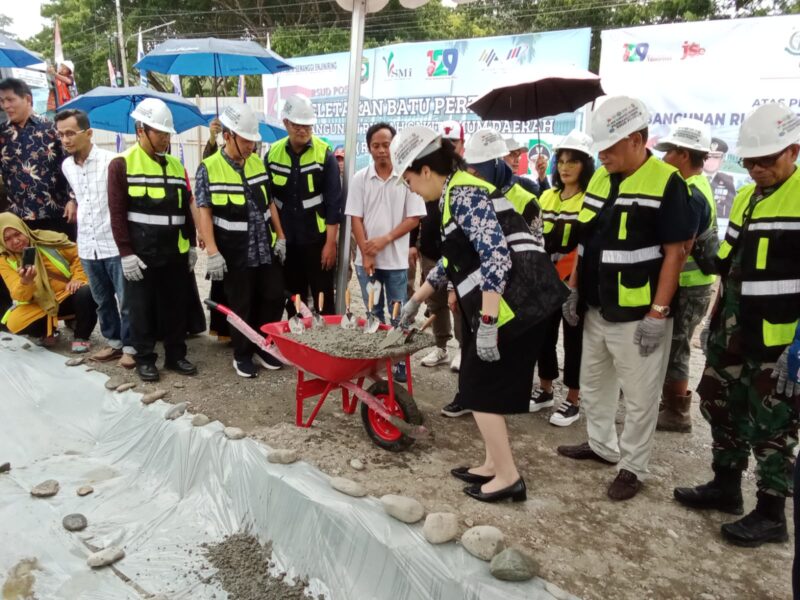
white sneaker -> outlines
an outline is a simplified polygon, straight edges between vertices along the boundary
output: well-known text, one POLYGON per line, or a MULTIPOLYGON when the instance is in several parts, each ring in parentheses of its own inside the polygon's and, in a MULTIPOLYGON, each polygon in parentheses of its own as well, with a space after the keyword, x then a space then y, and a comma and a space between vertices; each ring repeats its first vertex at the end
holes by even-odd
POLYGON ((421 360, 422 366, 431 367, 448 362, 450 359, 449 354, 445 348, 437 347, 421 360))
POLYGON ((579 406, 573 404, 565 400, 560 406, 557 411, 552 414, 549 420, 550 424, 555 426, 566 427, 577 421, 580 417, 579 406))
POLYGON ((450 365, 451 371, 457 372, 460 370, 461 358, 461 349, 459 348, 454 357, 450 365))

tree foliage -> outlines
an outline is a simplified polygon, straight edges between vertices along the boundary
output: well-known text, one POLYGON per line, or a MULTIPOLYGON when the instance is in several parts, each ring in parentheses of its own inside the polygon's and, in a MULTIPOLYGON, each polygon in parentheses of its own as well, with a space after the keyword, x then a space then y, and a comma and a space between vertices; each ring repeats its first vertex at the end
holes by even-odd
MULTIPOLYGON (((596 66, 599 60, 599 32, 606 28, 755 15, 800 12, 800 0, 481 0, 452 9, 444 7, 435 0, 416 10, 402 8, 397 0, 392 0, 384 10, 366 16, 365 47, 398 42, 464 38, 588 27, 593 31, 591 65, 596 66)), ((125 43, 131 81, 139 76, 132 67, 136 57, 137 31, 160 27, 143 35, 148 49, 166 38, 207 36, 253 39, 262 44, 270 43, 273 50, 285 57, 319 54, 349 50, 351 15, 331 0, 122 0, 125 43)), ((119 65, 114 2, 107 0, 52 0, 42 7, 42 16, 60 21, 64 53, 76 66, 76 77, 81 91, 108 83, 107 59, 119 65)), ((49 26, 25 44, 53 59, 53 30, 49 26)), ((211 93, 211 83, 208 78, 184 78, 184 93, 190 95, 211 93)), ((248 93, 260 94, 258 78, 248 78, 248 93)), ((235 93, 235 80, 229 77, 220 93, 235 93)), ((167 79, 156 76, 151 78, 156 86, 170 88, 167 79)))

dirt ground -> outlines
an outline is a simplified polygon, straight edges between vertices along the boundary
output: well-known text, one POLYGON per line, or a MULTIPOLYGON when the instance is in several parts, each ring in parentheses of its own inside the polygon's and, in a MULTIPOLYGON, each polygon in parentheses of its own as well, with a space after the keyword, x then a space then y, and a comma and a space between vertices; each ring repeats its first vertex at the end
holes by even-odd
MULTIPOLYGON (((721 513, 689 511, 672 499, 673 486, 699 484, 710 479, 710 432, 695 403, 693 409, 694 431, 690 434, 657 433, 650 475, 641 493, 628 502, 614 503, 606 497, 606 488, 615 475, 614 468, 595 463, 570 461, 556 454, 556 445, 586 441, 584 418, 566 429, 548 425, 549 411, 508 418, 514 452, 529 489, 527 503, 491 505, 476 502, 461 492, 463 484, 447 474, 451 467, 479 463, 483 457, 476 426, 470 417, 447 419, 438 410, 453 398, 457 378, 446 365, 428 369, 418 365, 426 350, 415 355, 413 367, 414 397, 432 434, 403 453, 390 453, 375 446, 367 436, 358 413, 344 416, 338 396, 329 397, 311 428, 305 429, 294 426, 296 371, 287 368, 276 372, 262 371, 256 380, 239 379, 231 368, 231 350, 206 334, 189 339, 189 358, 197 364, 201 374, 189 379, 164 371, 159 387, 170 391, 167 402, 189 401, 191 412, 201 412, 228 425, 242 428, 251 436, 273 447, 295 448, 303 459, 331 476, 345 476, 361 482, 374 497, 392 493, 414 496, 430 511, 455 511, 467 523, 495 525, 504 531, 509 542, 528 549, 542 565, 542 577, 585 599, 677 599, 790 598, 793 546, 770 544, 757 549, 734 548, 721 540, 719 528, 733 517, 721 513), (357 457, 367 466, 363 471, 354 471, 348 463, 357 457)), ((745 508, 750 511, 756 502, 752 468, 745 476, 745 508)), ((99 365, 97 369, 136 382, 135 374, 112 365, 99 365)), ((692 372, 694 385, 704 364, 701 350, 694 350, 692 372)), ((359 292, 353 281, 353 313, 364 315, 359 292)), ((135 390, 144 393, 157 387, 140 383, 135 390)), ((198 276, 202 297, 208 284, 198 276)), ((197 272, 204 273, 202 257, 197 272)))

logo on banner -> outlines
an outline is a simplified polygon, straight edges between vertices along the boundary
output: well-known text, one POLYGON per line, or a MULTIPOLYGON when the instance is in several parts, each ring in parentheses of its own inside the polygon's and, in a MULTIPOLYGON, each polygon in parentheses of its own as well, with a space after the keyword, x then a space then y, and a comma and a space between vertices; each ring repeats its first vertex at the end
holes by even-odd
POLYGON ((494 63, 498 63, 504 67, 511 67, 515 63, 521 63, 523 58, 528 55, 529 45, 522 44, 510 49, 506 54, 504 58, 501 58, 494 49, 483 50, 478 59, 478 62, 483 64, 485 68, 489 68, 493 67, 494 63))
POLYGON ((493 48, 489 50, 484 50, 481 54, 479 58, 479 62, 483 63, 487 67, 491 67, 492 63, 498 61, 499 59, 493 48))
POLYGON ((699 56, 704 55, 706 51, 703 47, 696 43, 692 42, 685 41, 682 46, 683 54, 680 60, 683 60, 687 58, 691 58, 699 56))
POLYGON ((448 49, 430 50, 427 53, 429 61, 427 72, 428 77, 448 77, 454 74, 458 64, 459 53, 456 48, 446 48, 448 49))
POLYGON ((649 50, 649 43, 624 43, 624 49, 623 62, 640 62, 645 61, 649 50))
POLYGON ((409 67, 404 68, 398 67, 395 57, 394 52, 390 52, 388 57, 384 56, 383 60, 386 66, 386 75, 388 79, 410 79, 412 74, 412 69, 409 67))
POLYGON ((794 31, 790 37, 786 49, 785 47, 786 52, 794 56, 800 56, 800 31, 794 31))
POLYGON ((510 49, 505 60, 510 61, 515 60, 520 61, 527 55, 529 50, 529 45, 523 44, 510 49))
POLYGON ((361 83, 364 83, 368 81, 370 73, 370 64, 368 58, 362 56, 361 73, 361 83))

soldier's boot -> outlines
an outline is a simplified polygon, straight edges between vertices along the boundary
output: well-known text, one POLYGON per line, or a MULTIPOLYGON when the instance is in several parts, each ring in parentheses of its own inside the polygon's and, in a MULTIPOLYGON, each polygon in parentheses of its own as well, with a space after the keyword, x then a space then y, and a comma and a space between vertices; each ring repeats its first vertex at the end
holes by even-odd
POLYGON ((732 514, 739 515, 743 514, 743 502, 741 488, 742 471, 738 469, 714 466, 714 479, 708 483, 693 487, 674 487, 674 497, 681 504, 688 507, 698 509, 713 509, 732 514))
POLYGON ((741 519, 721 526, 722 537, 734 545, 746 547, 756 547, 766 543, 785 543, 789 540, 785 512, 785 498, 764 493, 758 491, 756 508, 741 519))
POLYGON ((662 398, 662 403, 658 417, 657 426, 657 430, 662 431, 685 433, 690 433, 692 429, 691 412, 690 414, 692 395, 690 391, 685 395, 676 394, 665 389, 662 398))

